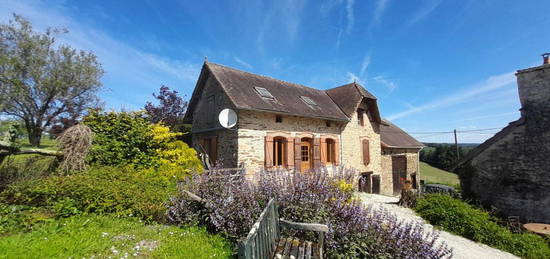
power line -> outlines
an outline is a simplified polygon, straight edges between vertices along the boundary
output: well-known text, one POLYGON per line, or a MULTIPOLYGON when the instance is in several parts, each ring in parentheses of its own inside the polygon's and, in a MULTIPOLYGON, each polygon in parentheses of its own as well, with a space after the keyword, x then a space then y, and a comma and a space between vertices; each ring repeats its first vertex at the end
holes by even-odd
MULTIPOLYGON (((494 130, 500 130, 503 128, 487 128, 485 129, 466 130, 459 130, 455 131, 458 133, 475 132, 494 130)), ((410 134, 454 134, 454 130, 452 131, 448 131, 430 132, 407 132, 410 134)))

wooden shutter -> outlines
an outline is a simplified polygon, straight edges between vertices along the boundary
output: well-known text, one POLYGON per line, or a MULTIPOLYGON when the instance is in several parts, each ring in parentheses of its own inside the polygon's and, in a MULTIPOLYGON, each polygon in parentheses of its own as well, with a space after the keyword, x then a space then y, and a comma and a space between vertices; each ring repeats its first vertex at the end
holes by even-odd
POLYGON ((267 136, 266 135, 264 144, 265 148, 265 167, 267 168, 272 167, 273 163, 273 153, 272 155, 273 149, 273 137, 267 136))
POLYGON ((362 142, 363 157, 363 161, 364 165, 368 165, 370 162, 370 153, 369 144, 369 140, 365 139, 362 142))
POLYGON ((295 167, 296 171, 300 171, 301 157, 301 138, 297 137, 294 140, 294 153, 295 167))
POLYGON ((313 163, 314 168, 318 168, 321 167, 321 163, 320 140, 319 138, 314 138, 313 156, 314 160, 314 165, 313 163))
POLYGON ((339 165, 340 163, 340 144, 339 139, 335 139, 334 142, 335 147, 334 148, 334 152, 335 152, 334 156, 335 160, 334 163, 335 165, 339 165))
POLYGON ((327 149, 327 145, 326 138, 321 138, 320 142, 321 154, 321 163, 322 165, 326 165, 327 163, 327 154, 328 150, 327 149))
POLYGON ((294 147, 295 140, 292 138, 288 138, 286 147, 287 153, 288 168, 293 168, 295 165, 295 145, 294 147))

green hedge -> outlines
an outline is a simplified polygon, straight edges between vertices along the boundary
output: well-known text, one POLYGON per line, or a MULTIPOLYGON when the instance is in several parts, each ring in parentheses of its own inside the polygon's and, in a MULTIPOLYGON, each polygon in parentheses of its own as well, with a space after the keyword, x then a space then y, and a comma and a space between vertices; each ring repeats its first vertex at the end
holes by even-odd
POLYGON ((153 170, 138 170, 127 167, 122 168, 104 167, 98 167, 78 174, 66 176, 51 176, 19 182, 8 186, 0 198, 9 204, 25 205, 48 208, 54 211, 56 215, 64 217, 84 213, 115 214, 115 216, 136 216, 146 220, 162 222, 166 220, 166 210, 165 203, 171 194, 176 191, 176 185, 174 180, 161 176, 153 170))
POLYGON ((415 209, 418 214, 432 224, 445 230, 467 238, 514 254, 524 258, 550 258, 550 247, 547 240, 537 235, 525 233, 521 234, 515 234, 511 232, 505 227, 498 225, 493 217, 488 212, 474 207, 463 201, 446 195, 436 194, 428 194, 418 200, 415 209))

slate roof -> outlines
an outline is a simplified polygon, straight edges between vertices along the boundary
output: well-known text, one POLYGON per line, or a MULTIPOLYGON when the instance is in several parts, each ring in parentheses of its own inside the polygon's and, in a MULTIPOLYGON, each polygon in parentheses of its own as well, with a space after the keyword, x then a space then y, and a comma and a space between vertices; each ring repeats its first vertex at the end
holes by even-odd
POLYGON ((254 74, 220 65, 208 62, 205 65, 220 83, 237 109, 265 111, 292 115, 297 116, 318 118, 341 121, 347 121, 349 119, 327 94, 325 91, 316 89, 293 83, 287 82, 264 76, 254 74), (263 99, 253 87, 261 87, 266 89, 275 97, 275 101, 264 98, 263 99), (301 96, 307 97, 314 101, 317 105, 308 105, 302 100, 301 96))
POLYGON ((411 136, 401 129, 389 121, 383 120, 380 126, 380 136, 382 144, 387 147, 406 148, 420 148, 424 147, 424 145, 411 136))
POLYGON ((381 141, 388 147, 421 148, 422 144, 390 122, 382 120, 379 113, 376 97, 360 85, 355 83, 351 83, 324 91, 301 85, 243 71, 210 62, 205 62, 195 89, 192 96, 184 119, 190 122, 194 108, 199 100, 204 86, 203 81, 208 73, 216 79, 224 90, 236 109, 262 111, 297 116, 339 121, 349 121, 350 117, 355 111, 364 98, 371 113, 380 124, 381 141), (262 98, 255 87, 259 87, 267 89, 275 99, 262 98), (307 104, 302 96, 307 97, 318 105, 307 104))

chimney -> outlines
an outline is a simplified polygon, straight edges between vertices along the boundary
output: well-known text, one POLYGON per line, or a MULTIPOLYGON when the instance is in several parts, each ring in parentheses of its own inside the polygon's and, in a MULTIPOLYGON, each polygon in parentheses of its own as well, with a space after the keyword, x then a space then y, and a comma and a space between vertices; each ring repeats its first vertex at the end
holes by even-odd
POLYGON ((521 111, 523 117, 529 117, 535 119, 541 119, 546 120, 546 118, 537 118, 541 116, 550 114, 550 53, 542 54, 543 60, 543 65, 517 71, 516 75, 517 77, 518 89, 521 105, 522 106, 521 111))
POLYGON ((550 53, 544 53, 543 55, 542 53, 543 61, 543 65, 545 65, 550 64, 550 53))

